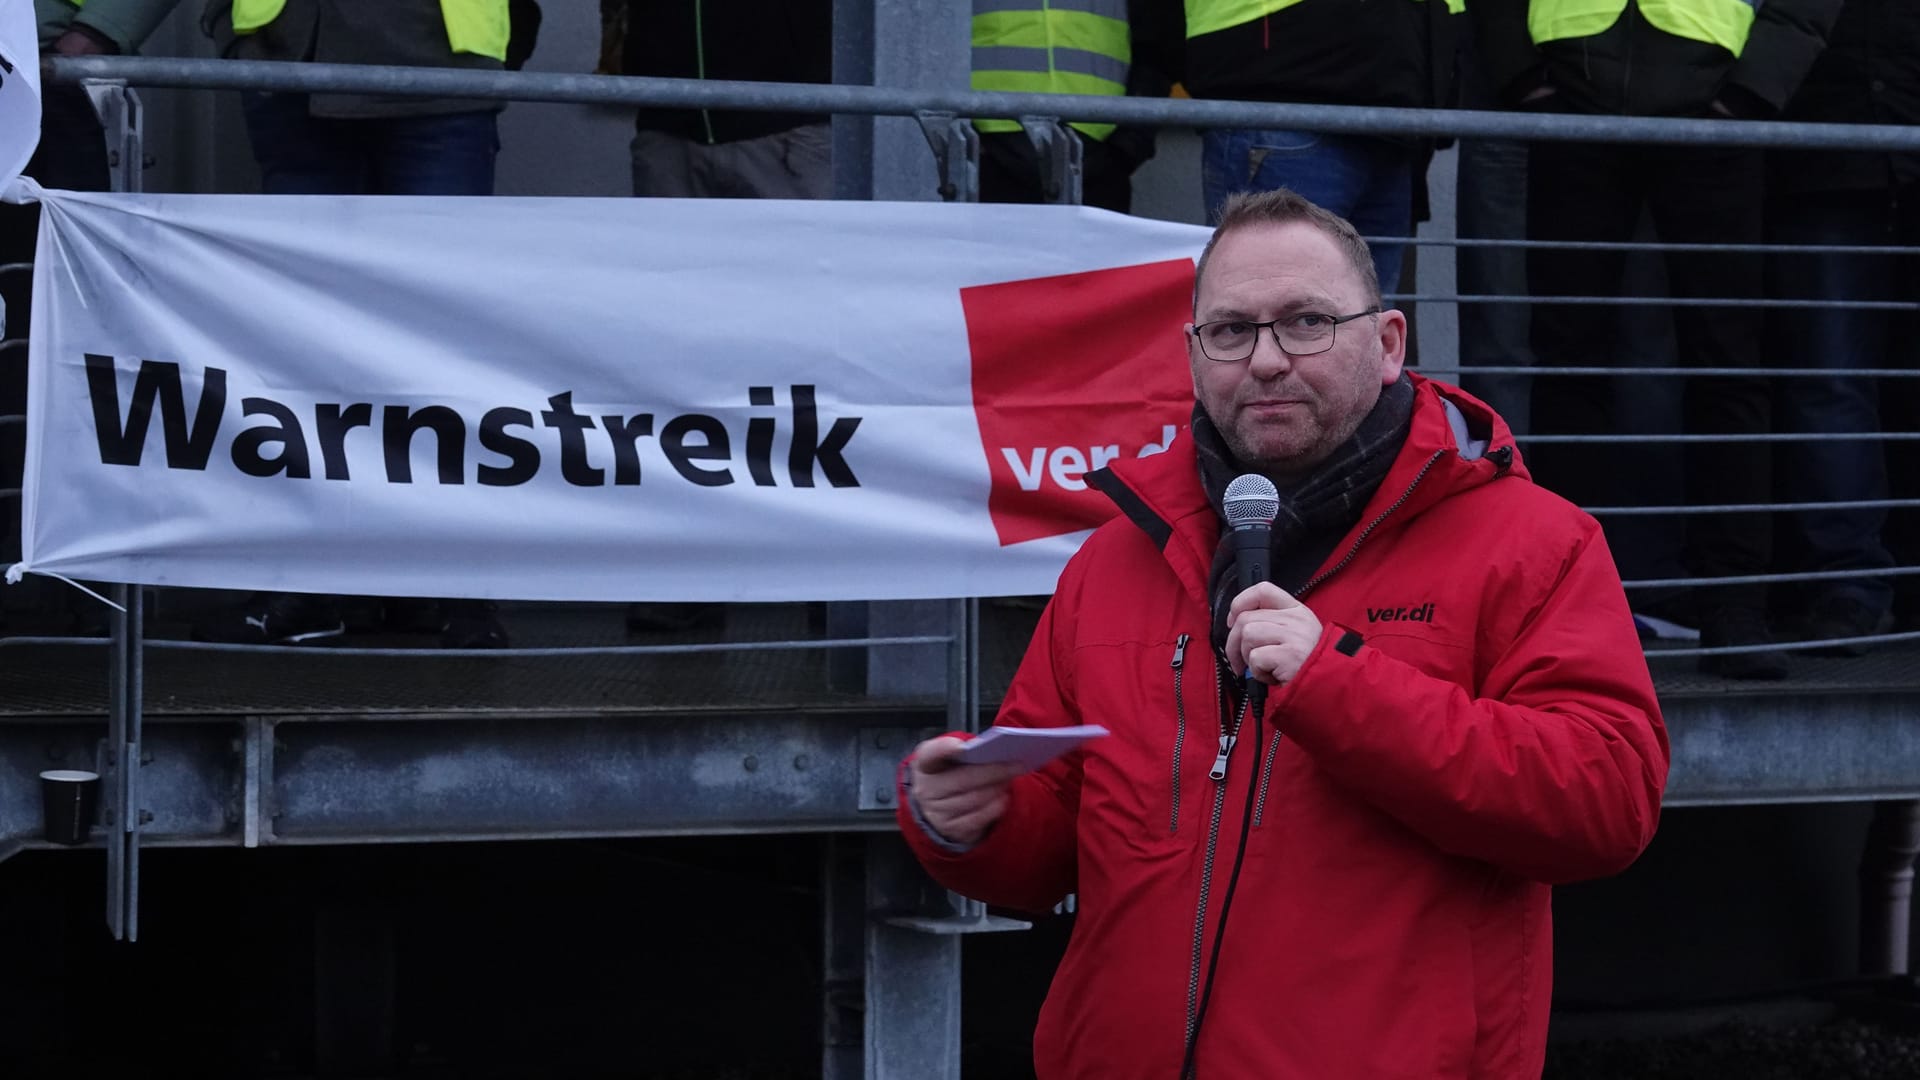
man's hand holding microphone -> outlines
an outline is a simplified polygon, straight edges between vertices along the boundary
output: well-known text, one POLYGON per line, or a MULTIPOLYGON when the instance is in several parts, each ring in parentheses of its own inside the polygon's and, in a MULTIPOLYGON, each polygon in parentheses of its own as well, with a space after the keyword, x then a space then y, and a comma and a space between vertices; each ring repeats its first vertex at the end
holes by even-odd
POLYGON ((1308 607, 1275 584, 1260 582, 1240 592, 1231 602, 1227 621, 1230 629, 1225 648, 1227 660, 1237 676, 1248 676, 1271 685, 1282 685, 1292 679, 1320 640, 1324 626, 1308 607))

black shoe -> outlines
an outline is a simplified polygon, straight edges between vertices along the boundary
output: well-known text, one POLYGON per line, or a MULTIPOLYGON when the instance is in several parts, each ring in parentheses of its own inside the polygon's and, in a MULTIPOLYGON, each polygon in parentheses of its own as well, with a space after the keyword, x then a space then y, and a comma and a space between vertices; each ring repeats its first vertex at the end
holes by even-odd
MULTIPOLYGON (((1822 597, 1813 603, 1800 626, 1799 636, 1809 641, 1862 637, 1889 632, 1894 624, 1891 612, 1876 610, 1868 605, 1844 596, 1822 597)), ((1798 650, 1805 655, 1828 657, 1857 657, 1865 655, 1871 648, 1869 644, 1854 643, 1808 647, 1798 650)))
POLYGON ((638 632, 686 632, 698 629, 719 627, 724 622, 724 606, 718 603, 690 602, 652 602, 628 604, 625 619, 628 630, 638 632))
POLYGON ((439 603, 444 616, 440 642, 442 648, 457 649, 503 649, 509 646, 508 634, 497 615, 495 602, 483 600, 447 600, 439 603))
MULTIPOLYGON (((1768 645, 1774 643, 1762 613, 1755 608, 1733 607, 1707 611, 1702 621, 1701 646, 1711 648, 1768 645)), ((1732 679, 1751 680, 1778 680, 1787 677, 1789 664, 1786 654, 1777 648, 1762 651, 1700 656, 1700 670, 1706 673, 1732 679)))
POLYGON ((192 639, 203 642, 235 644, 296 644, 322 641, 344 635, 345 626, 333 598, 306 594, 257 593, 239 608, 205 617, 195 622, 192 628, 192 639))

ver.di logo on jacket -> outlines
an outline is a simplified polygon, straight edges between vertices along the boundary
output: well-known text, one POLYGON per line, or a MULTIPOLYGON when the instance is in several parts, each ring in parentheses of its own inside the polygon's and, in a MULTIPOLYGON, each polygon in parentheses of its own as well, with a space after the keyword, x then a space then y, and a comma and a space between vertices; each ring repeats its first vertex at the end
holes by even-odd
POLYGON ((1431 601, 1410 607, 1368 607, 1366 610, 1368 623, 1393 622, 1422 622, 1433 623, 1435 615, 1435 606, 1431 601))

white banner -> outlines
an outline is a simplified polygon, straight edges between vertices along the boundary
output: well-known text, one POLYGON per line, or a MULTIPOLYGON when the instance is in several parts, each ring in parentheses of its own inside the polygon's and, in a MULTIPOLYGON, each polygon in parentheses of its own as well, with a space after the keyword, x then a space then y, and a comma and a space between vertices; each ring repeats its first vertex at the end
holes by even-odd
POLYGON ((36 268, 22 569, 109 581, 332 593, 619 601, 889 599, 1046 592, 1087 529, 1113 511, 1080 477, 1112 457, 1154 452, 1187 422, 1192 396, 1181 333, 1204 229, 1059 207, 759 201, 117 195, 47 192, 36 268))
POLYGON ((32 0, 0 0, 0 191, 4 191, 29 161, 39 141, 41 117, 41 97, 38 49, 38 27, 32 0))

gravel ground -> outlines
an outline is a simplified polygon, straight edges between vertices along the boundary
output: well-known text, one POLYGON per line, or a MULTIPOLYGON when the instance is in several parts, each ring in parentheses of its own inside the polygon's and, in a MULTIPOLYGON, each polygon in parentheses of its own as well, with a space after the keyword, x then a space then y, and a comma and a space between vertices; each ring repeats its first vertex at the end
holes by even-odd
POLYGON ((1660 1038, 1623 1038, 1587 1040, 1550 1045, 1543 1080, 1802 1080, 1913 1080, 1920 1077, 1920 1034, 1910 1023, 1897 1027, 1842 1018, 1814 1025, 1764 1026, 1739 1019, 1699 1033, 1660 1038))

